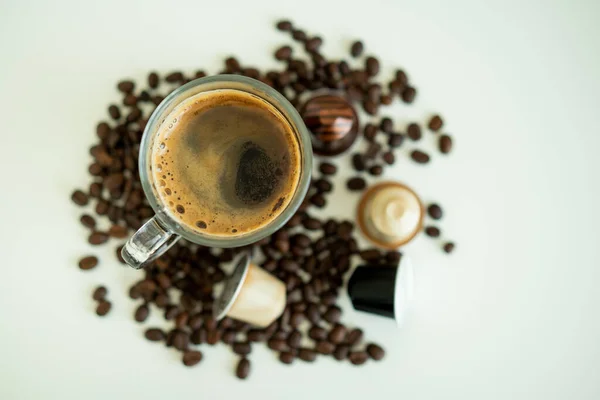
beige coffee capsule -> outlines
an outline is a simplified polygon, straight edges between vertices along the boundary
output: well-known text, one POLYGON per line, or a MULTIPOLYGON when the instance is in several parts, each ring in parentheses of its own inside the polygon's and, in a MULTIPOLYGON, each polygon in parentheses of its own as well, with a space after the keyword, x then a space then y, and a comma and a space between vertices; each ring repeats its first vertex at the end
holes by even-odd
POLYGON ((421 201, 414 191, 402 183, 396 182, 382 182, 371 187, 364 193, 359 203, 357 214, 357 223, 367 238, 379 246, 390 249, 394 249, 411 241, 421 229, 424 215, 424 208, 421 201))
POLYGON ((217 320, 227 316, 260 327, 267 327, 282 314, 286 304, 286 288, 283 282, 261 268, 251 263, 248 256, 244 255, 237 264, 232 274, 226 282, 221 294, 214 304, 213 312, 217 320))

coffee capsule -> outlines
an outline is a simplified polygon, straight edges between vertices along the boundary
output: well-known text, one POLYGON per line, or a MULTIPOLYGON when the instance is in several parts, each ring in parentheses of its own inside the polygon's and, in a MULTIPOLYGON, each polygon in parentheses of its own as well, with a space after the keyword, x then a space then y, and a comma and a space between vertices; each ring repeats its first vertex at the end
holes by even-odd
POLYGON ((286 291, 285 284, 275 277, 261 268, 251 263, 248 256, 244 254, 237 264, 232 274, 227 280, 220 296, 214 304, 213 313, 218 320, 226 316, 260 327, 267 327, 282 314, 286 304, 286 291))
POLYGON ((358 134, 358 116, 353 106, 344 98, 340 96, 332 94, 325 94, 323 95, 318 95, 307 100, 301 109, 300 113, 303 120, 310 133, 314 153, 324 156, 334 156, 342 153, 349 149, 356 139, 358 134))
POLYGON ((357 221, 360 228, 366 237, 377 245, 384 248, 393 249, 410 242, 421 229, 424 215, 424 208, 419 198, 413 190, 398 182, 382 182, 371 187, 364 193, 359 203, 357 214, 357 221))
POLYGON ((399 326, 405 318, 413 295, 414 273, 412 264, 408 257, 403 256, 398 266, 378 265, 366 265, 357 267, 348 282, 348 293, 354 309, 394 319, 399 326))

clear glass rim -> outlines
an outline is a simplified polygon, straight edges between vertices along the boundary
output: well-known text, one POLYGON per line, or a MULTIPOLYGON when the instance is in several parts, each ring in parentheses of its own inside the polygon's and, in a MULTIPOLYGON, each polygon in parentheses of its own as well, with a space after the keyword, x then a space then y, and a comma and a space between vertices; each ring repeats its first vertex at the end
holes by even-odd
MULTIPOLYGON (((185 84, 171 92, 159 105, 151 115, 145 128, 140 146, 139 167, 140 178, 144 192, 157 217, 174 233, 194 243, 207 246, 226 248, 242 246, 256 242, 280 229, 291 217, 296 211, 304 199, 309 187, 312 169, 312 145, 308 131, 301 117, 295 107, 280 93, 266 84, 251 78, 237 75, 215 75, 194 80, 185 84), (250 233, 235 237, 211 236, 200 235, 188 229, 173 218, 166 210, 155 194, 149 174, 149 157, 151 153, 152 140, 157 132, 162 121, 174 107, 189 97, 184 94, 201 86, 223 83, 223 87, 208 88, 206 91, 224 89, 244 90, 237 87, 227 87, 227 84, 238 84, 255 90, 260 93, 249 92, 268 102, 281 112, 288 121, 296 133, 299 144, 301 156, 301 168, 299 181, 295 193, 285 209, 274 219, 266 225, 250 233)), ((203 92, 200 90, 191 95, 203 92)))

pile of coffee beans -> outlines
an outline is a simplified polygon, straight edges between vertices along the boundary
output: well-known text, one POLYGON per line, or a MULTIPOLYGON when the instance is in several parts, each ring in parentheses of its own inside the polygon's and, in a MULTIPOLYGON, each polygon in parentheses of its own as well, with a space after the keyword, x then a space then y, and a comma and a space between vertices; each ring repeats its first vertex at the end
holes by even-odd
MULTIPOLYGON (((235 373, 242 380, 251 374, 250 356, 253 347, 263 344, 272 349, 283 364, 314 361, 319 357, 328 356, 357 365, 384 358, 383 347, 364 339, 363 330, 342 323, 342 311, 336 302, 351 268, 357 263, 397 265, 402 253, 375 249, 359 249, 354 236, 355 227, 352 221, 318 218, 311 214, 311 208, 323 208, 334 188, 330 178, 339 168, 331 162, 319 162, 319 176, 315 176, 304 201, 296 213, 281 230, 253 245, 235 249, 215 249, 179 241, 165 254, 140 272, 140 279, 129 290, 129 297, 139 303, 133 317, 139 323, 144 323, 151 313, 160 313, 171 325, 170 329, 147 327, 144 338, 180 352, 184 366, 195 366, 203 360, 202 346, 224 344, 240 357, 235 373), (281 317, 264 330, 227 318, 217 321, 212 315, 215 285, 226 279, 225 269, 241 251, 247 251, 250 246, 255 253, 254 261, 283 281, 287 288, 287 305, 281 317)), ((167 94, 183 84, 207 75, 203 69, 190 74, 175 70, 162 76, 157 72, 150 72, 145 83, 123 80, 116 85, 123 102, 107 106, 107 119, 96 126, 97 143, 89 149, 93 160, 88 168, 92 180, 87 188, 74 191, 70 198, 76 204, 92 211, 80 216, 80 222, 88 231, 88 242, 93 245, 116 244, 116 257, 124 264, 120 254, 123 241, 154 214, 142 190, 138 168, 138 156, 142 134, 151 113, 167 94)), ((290 34, 293 40, 302 44, 305 54, 297 56, 289 44, 275 50, 275 58, 282 63, 283 69, 263 71, 242 64, 234 57, 227 57, 222 74, 238 74, 257 79, 279 91, 296 107, 300 108, 302 95, 326 88, 342 91, 354 103, 363 107, 367 114, 375 117, 382 107, 397 101, 413 103, 417 92, 403 71, 399 69, 387 86, 375 81, 381 65, 375 56, 366 56, 360 66, 350 66, 358 61, 329 60, 320 52, 322 37, 309 35, 288 21, 279 21, 276 29, 290 34)), ((352 155, 352 165, 357 172, 380 176, 385 166, 394 164, 397 157, 393 151, 403 145, 406 135, 415 143, 422 137, 421 127, 415 123, 408 124, 405 134, 396 127, 391 118, 383 118, 377 123, 365 123, 362 133, 370 145, 365 152, 352 155), (381 144, 378 137, 386 137, 381 144)), ((111 303, 106 300, 107 288, 97 287, 92 296, 97 303, 97 314, 103 316, 111 310, 111 303)), ((347 181, 347 190, 362 191, 367 185, 363 177, 357 176, 347 181)), ((84 256, 79 263, 80 270, 91 270, 99 265, 96 256, 84 256)), ((357 40, 350 48, 351 57, 360 60, 365 51, 363 43, 357 40)), ((440 152, 447 154, 453 146, 449 135, 442 135, 439 141, 440 152)), ((441 117, 433 116, 426 127, 434 133, 444 128, 441 117)), ((416 148, 410 155, 417 163, 427 163, 431 156, 416 148)), ((428 214, 434 219, 441 218, 441 208, 431 205, 428 214)), ((439 236, 439 228, 427 227, 426 234, 439 236)), ((446 243, 443 250, 451 252, 454 244, 446 243)))

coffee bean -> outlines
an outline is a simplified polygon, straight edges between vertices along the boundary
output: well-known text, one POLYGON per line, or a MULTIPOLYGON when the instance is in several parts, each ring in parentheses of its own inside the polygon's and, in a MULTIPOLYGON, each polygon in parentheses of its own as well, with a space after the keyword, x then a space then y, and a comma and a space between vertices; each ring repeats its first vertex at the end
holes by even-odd
POLYGON ((149 87, 153 89, 157 88, 159 83, 159 78, 156 72, 151 72, 148 76, 147 80, 148 82, 149 87))
POLYGON ((125 96, 123 100, 123 105, 128 106, 134 106, 137 104, 138 100, 138 99, 135 95, 131 94, 129 94, 125 96))
POLYGON ((390 151, 389 151, 382 153, 382 158, 386 164, 391 165, 393 165, 395 162, 395 158, 394 154, 390 151))
POLYGON ((319 192, 320 193, 328 193, 332 191, 333 187, 332 183, 326 179, 324 178, 320 178, 315 182, 315 186, 319 192))
POLYGON ((397 251, 390 251, 386 253, 386 260, 389 264, 394 265, 398 265, 398 264, 400 261, 401 257, 401 253, 397 251))
POLYGON ((196 313, 198 314, 193 315, 188 319, 187 324, 190 329, 194 330, 198 329, 203 326, 204 320, 204 316, 200 313, 196 313))
POLYGON ((336 360, 341 361, 347 359, 350 351, 350 347, 349 346, 344 344, 339 344, 334 351, 333 355, 336 360))
POLYGON ((291 31, 292 29, 292 24, 290 21, 286 20, 282 20, 282 21, 277 22, 276 27, 278 30, 283 31, 291 31))
POLYGON ((288 272, 296 272, 300 267, 298 263, 294 260, 290 259, 281 259, 278 264, 281 269, 288 272))
POLYGON ((80 190, 75 190, 72 194, 71 198, 74 203, 80 206, 84 206, 88 204, 89 199, 87 194, 80 190))
POLYGON ((377 84, 370 84, 368 87, 367 91, 367 95, 368 99, 376 104, 380 102, 381 92, 381 86, 377 84))
POLYGON ((404 136, 402 134, 392 133, 393 134, 389 134, 388 141, 388 145, 392 148, 397 148, 401 146, 404 140, 404 136))
POLYGON ((319 169, 322 174, 327 175, 335 175, 337 171, 337 167, 333 164, 326 162, 324 162, 320 164, 319 169))
POLYGON ((369 356, 374 360, 380 360, 385 356, 385 352, 383 348, 376 344, 370 343, 372 344, 367 345, 366 350, 369 356))
MULTIPOLYGON (((304 320, 304 314, 301 312, 294 312, 291 317, 290 320, 290 325, 294 328, 298 328, 300 325, 304 320)), ((302 304, 303 306, 305 305, 303 304, 302 304)))
POLYGON ((267 343, 269 348, 276 351, 282 351, 287 349, 287 345, 286 340, 282 339, 278 339, 272 338, 273 339, 269 339, 267 343))
POLYGON ((411 152, 411 158, 416 162, 420 164, 425 164, 429 162, 430 158, 428 154, 422 151, 418 150, 415 150, 411 152))
POLYGON ((320 318, 321 318, 318 306, 316 304, 312 303, 307 306, 307 308, 305 314, 308 320, 315 324, 319 322, 320 318))
POLYGON ((322 224, 320 223, 322 222, 314 218, 306 218, 303 222, 303 226, 308 230, 317 230, 321 229, 322 224))
POLYGON ((455 244, 451 242, 448 242, 443 245, 443 250, 447 253, 449 254, 453 252, 455 247, 455 244))
POLYGON ((325 292, 321 297, 321 301, 323 305, 328 306, 334 305, 337 299, 337 295, 335 293, 329 292, 325 292))
POLYGON ((353 346, 357 344, 362 340, 363 336, 363 331, 360 329, 356 328, 350 331, 349 331, 345 339, 345 343, 346 343, 351 346, 353 346))
POLYGON ((299 358, 304 361, 309 362, 313 362, 316 360, 317 354, 314 350, 306 348, 301 348, 298 352, 298 358, 299 358))
POLYGON ((360 256, 363 260, 367 262, 371 262, 377 260, 381 257, 381 252, 377 249, 367 249, 369 250, 364 250, 360 252, 360 256))
POLYGON ((288 351, 284 351, 279 353, 279 359, 282 363, 287 364, 292 364, 295 358, 294 353, 288 351))
POLYGON ((109 238, 108 234, 107 234, 103 232, 94 231, 96 232, 92 232, 88 238, 88 242, 93 245, 99 245, 103 244, 107 242, 109 238))
POLYGON ((433 115, 428 124, 428 128, 433 131, 436 132, 440 130, 443 126, 443 121, 439 115, 433 115))
POLYGON ((157 328, 150 328, 145 331, 145 337, 147 340, 155 342, 165 340, 166 335, 165 334, 161 329, 157 328))
POLYGON ((186 350, 189 344, 189 338, 188 334, 184 331, 180 330, 176 330, 173 335, 173 345, 176 349, 181 351, 186 350))
POLYGON ((374 176, 380 176, 383 172, 383 167, 379 165, 375 165, 369 168, 369 173, 374 176))
POLYGON ((327 310, 323 316, 323 318, 327 321, 331 323, 337 323, 339 320, 341 316, 341 309, 336 306, 332 306, 327 309, 327 310))
POLYGON ((331 343, 335 344, 339 344, 343 342, 345 337, 346 337, 347 331, 345 327, 341 325, 338 324, 330 331, 328 335, 328 339, 331 343))
POLYGON ((251 346, 249 342, 237 342, 233 344, 232 348, 233 352, 239 355, 245 355, 250 354, 251 350, 251 346))
POLYGON ((170 73, 165 76, 165 81, 169 83, 178 83, 183 81, 184 79, 183 73, 179 71, 175 71, 170 73))
POLYGON ((246 379, 248 376, 250 372, 250 362, 247 358, 242 358, 238 363, 237 367, 236 368, 236 376, 240 379, 246 379))
POLYGON ((266 335, 264 331, 256 329, 252 329, 248 331, 247 335, 247 339, 252 342, 261 342, 266 340, 266 335))
POLYGON ((301 343, 302 338, 302 334, 298 331, 294 329, 289 335, 287 339, 287 343, 290 348, 294 349, 299 347, 301 343))
POLYGON ((315 347, 315 350, 319 353, 325 355, 329 355, 333 354, 334 351, 336 346, 333 344, 329 342, 325 341, 318 341, 315 347))
POLYGON ((185 351, 183 357, 182 361, 184 365, 189 367, 193 366, 197 364, 202 360, 203 356, 203 354, 199 351, 185 351))
POLYGON ((446 135, 441 135, 439 139, 439 148, 440 152, 444 154, 448 154, 451 151, 452 147, 452 140, 450 136, 446 135))
POLYGON ((95 268, 98 264, 98 258, 95 256, 88 256, 81 258, 78 264, 80 269, 83 270, 89 270, 95 268))
POLYGON ((364 48, 363 43, 360 41, 354 41, 351 46, 350 53, 352 56, 353 57, 358 57, 362 55, 364 48))
POLYGON ((110 237, 119 238, 125 238, 128 236, 128 232, 127 227, 119 225, 114 225, 109 229, 108 233, 110 237))
POLYGON ((190 339, 192 343, 197 345, 198 344, 206 343, 207 341, 207 331, 203 328, 199 328, 201 329, 194 330, 191 335, 190 339))
POLYGON ((417 141, 421 139, 422 135, 421 130, 419 125, 415 123, 412 123, 408 125, 407 130, 407 134, 410 139, 414 141, 417 141))
POLYGON ((374 76, 378 74, 380 69, 379 62, 375 57, 369 57, 366 59, 365 66, 368 75, 370 76, 374 76))
POLYGON ((410 86, 408 86, 403 89, 401 96, 404 102, 409 104, 413 102, 416 96, 416 89, 410 86))
POLYGON ((96 314, 99 316, 105 316, 110 310, 112 305, 109 301, 103 300, 101 300, 98 304, 96 308, 96 314))
POLYGON ((111 132, 111 129, 107 122, 101 122, 97 125, 96 132, 96 133, 99 139, 104 140, 108 138, 111 132))
POLYGON ((149 315, 149 309, 147 305, 143 304, 144 305, 141 305, 136 309, 134 317, 137 322, 144 322, 147 318, 149 315))
POLYGON ((376 115, 378 111, 378 104, 371 100, 364 100, 363 103, 363 108, 366 113, 372 116, 376 115))
POLYGON ((305 32, 301 30, 295 29, 293 30, 292 31, 292 36, 294 40, 299 41, 305 41, 307 38, 307 36, 305 32))
POLYGON ((393 122, 390 118, 386 117, 382 119, 380 123, 380 130, 386 133, 392 133, 393 131, 394 126, 393 122))
POLYGON ((382 146, 378 143, 375 143, 375 142, 370 144, 367 150, 364 155, 366 159, 373 159, 378 155, 381 150, 382 146))
POLYGON ((96 223, 95 219, 91 216, 87 214, 83 214, 80 218, 80 221, 82 225, 90 229, 94 229, 96 225, 96 223))
POLYGON ((367 360, 368 358, 368 354, 364 351, 354 351, 349 353, 348 358, 353 365, 360 365, 364 364, 367 360))
POLYGON ((116 120, 120 119, 121 115, 120 109, 115 105, 110 105, 108 109, 108 112, 112 119, 116 120))
POLYGON ((439 228, 433 226, 429 226, 425 228, 425 232, 428 236, 436 238, 440 236, 440 232, 439 228))
POLYGON ((102 187, 100 183, 96 182, 95 182, 91 184, 89 190, 89 195, 92 197, 97 198, 101 196, 102 192, 102 187))
POLYGON ((93 293, 92 298, 97 301, 100 301, 105 299, 107 292, 107 291, 106 287, 102 286, 100 286, 96 288, 93 293))
POLYGON ((291 47, 286 45, 279 48, 275 53, 275 58, 282 61, 290 59, 292 54, 292 49, 291 47))
POLYGON ((442 218, 443 214, 442 208, 437 204, 433 203, 428 206, 427 211, 430 217, 436 220, 438 220, 442 218))
POLYGON ((364 190, 366 186, 366 182, 363 178, 359 177, 355 177, 350 179, 347 181, 347 188, 352 191, 359 191, 364 190))
POLYGON ((167 320, 174 320, 179 313, 180 312, 178 307, 174 305, 170 305, 165 308, 164 318, 167 320))
POLYGON ((364 171, 366 167, 366 165, 364 157, 362 154, 357 153, 352 156, 352 164, 355 170, 358 171, 364 171))
POLYGON ((310 328, 308 333, 310 338, 316 341, 321 341, 326 339, 327 337, 327 332, 325 329, 318 326, 314 326, 310 328))
POLYGON ((233 330, 227 330, 222 334, 221 339, 221 341, 226 344, 231 345, 235 342, 237 335, 235 331, 233 330))
POLYGON ((314 37, 306 41, 305 46, 306 51, 310 52, 314 52, 318 51, 321 46, 323 42, 322 38, 318 37, 314 37))
POLYGON ((366 124, 363 131, 363 135, 367 140, 372 141, 374 140, 378 130, 376 126, 372 124, 366 124))

